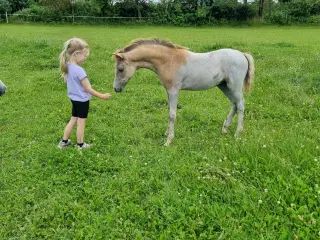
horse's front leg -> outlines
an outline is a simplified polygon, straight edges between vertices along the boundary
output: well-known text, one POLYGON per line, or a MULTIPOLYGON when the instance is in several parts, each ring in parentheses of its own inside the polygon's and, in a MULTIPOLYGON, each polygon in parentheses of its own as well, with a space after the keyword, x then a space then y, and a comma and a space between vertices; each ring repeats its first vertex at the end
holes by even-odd
POLYGON ((170 89, 172 90, 167 90, 168 98, 168 126, 167 130, 165 134, 167 135, 167 140, 165 144, 163 145, 168 146, 169 146, 172 141, 174 137, 174 125, 176 117, 176 113, 178 100, 178 90, 174 90, 170 89))

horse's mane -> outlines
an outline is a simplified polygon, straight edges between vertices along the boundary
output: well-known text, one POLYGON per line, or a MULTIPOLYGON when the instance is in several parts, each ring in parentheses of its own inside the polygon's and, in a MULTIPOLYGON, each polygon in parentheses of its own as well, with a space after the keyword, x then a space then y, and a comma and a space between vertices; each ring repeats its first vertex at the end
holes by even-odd
POLYGON ((144 45, 157 45, 164 46, 169 48, 180 49, 186 49, 185 47, 178 45, 174 44, 171 42, 167 40, 156 38, 149 38, 145 39, 138 39, 134 40, 127 46, 118 52, 127 52, 132 50, 139 46, 144 45))

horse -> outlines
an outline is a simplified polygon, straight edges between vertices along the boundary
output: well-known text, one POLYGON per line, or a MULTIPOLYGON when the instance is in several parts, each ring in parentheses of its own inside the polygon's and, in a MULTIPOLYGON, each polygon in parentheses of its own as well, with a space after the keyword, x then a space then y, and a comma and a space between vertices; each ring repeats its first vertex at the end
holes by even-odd
POLYGON ((245 103, 243 96, 243 89, 249 91, 253 82, 254 74, 254 62, 253 58, 250 54, 241 52, 233 49, 221 49, 214 51, 203 53, 196 53, 188 50, 188 48, 177 45, 167 40, 155 38, 135 39, 128 45, 112 54, 115 61, 115 71, 114 88, 115 92, 121 92, 129 81, 133 76, 137 69, 144 68, 151 70, 157 74, 168 95, 168 126, 165 134, 168 138, 164 146, 168 146, 172 141, 174 137, 174 125, 178 101, 178 95, 180 90, 205 90, 217 86, 231 102, 231 109, 222 127, 222 133, 226 134, 236 113, 238 114, 237 128, 234 137, 238 137, 243 128, 243 123, 245 103))
POLYGON ((4 83, 0 80, 0 96, 4 94, 5 94, 6 90, 6 87, 4 83))

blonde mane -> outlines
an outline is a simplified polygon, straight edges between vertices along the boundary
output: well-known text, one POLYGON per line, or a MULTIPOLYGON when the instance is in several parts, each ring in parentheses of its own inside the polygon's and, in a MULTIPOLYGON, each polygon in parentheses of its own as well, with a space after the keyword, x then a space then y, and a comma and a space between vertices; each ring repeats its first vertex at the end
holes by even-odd
POLYGON ((121 53, 130 51, 134 49, 139 46, 144 45, 157 45, 164 46, 169 48, 180 49, 188 49, 184 47, 179 45, 174 44, 171 42, 167 40, 156 38, 148 38, 146 39, 138 39, 134 40, 127 46, 118 52, 120 52, 121 53))

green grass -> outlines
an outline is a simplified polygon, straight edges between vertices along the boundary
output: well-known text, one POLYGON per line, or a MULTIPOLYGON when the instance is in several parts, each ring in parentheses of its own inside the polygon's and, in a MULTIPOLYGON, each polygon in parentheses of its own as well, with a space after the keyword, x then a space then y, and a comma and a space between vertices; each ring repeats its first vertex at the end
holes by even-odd
MULTIPOLYGON (((37 25, 2 25, 0 27, 0 78, 8 86, 7 93, 0 100, 0 239, 7 239, 320 239, 320 139, 319 135, 320 87, 320 32, 318 28, 297 27, 285 28, 194 28, 148 27, 59 26, 37 25), (165 140, 163 134, 167 126, 167 101, 166 94, 155 74, 146 70, 139 70, 121 95, 113 93, 111 101, 103 101, 93 97, 85 135, 86 141, 95 145, 92 149, 80 153, 73 147, 60 151, 57 146, 70 115, 71 107, 66 92, 66 87, 59 78, 58 67, 58 56, 65 41, 74 36, 83 38, 89 43, 91 54, 84 66, 95 89, 104 92, 113 92, 114 64, 110 54, 135 39, 142 37, 163 37, 197 52, 203 52, 226 47, 234 48, 252 53, 255 59, 256 75, 252 92, 246 95, 245 130, 239 140, 234 140, 235 120, 229 135, 224 136, 220 134, 222 123, 230 109, 229 102, 217 88, 198 92, 181 92, 179 99, 180 108, 177 114, 175 140, 169 148, 163 147, 165 140)), ((75 143, 75 132, 71 137, 75 143)))

